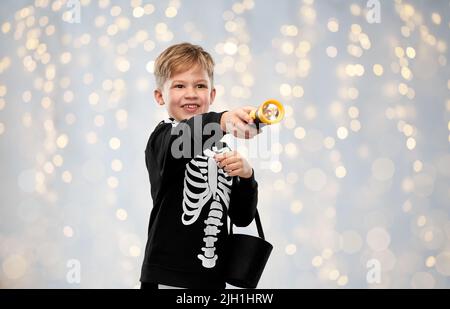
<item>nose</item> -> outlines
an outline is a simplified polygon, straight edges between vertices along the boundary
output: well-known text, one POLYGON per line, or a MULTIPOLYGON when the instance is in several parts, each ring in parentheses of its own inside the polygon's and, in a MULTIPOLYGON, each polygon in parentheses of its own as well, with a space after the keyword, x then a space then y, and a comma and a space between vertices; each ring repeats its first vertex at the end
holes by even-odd
POLYGON ((189 98, 190 99, 194 98, 194 99, 198 97, 197 93, 197 89, 194 87, 186 87, 185 98, 189 98))

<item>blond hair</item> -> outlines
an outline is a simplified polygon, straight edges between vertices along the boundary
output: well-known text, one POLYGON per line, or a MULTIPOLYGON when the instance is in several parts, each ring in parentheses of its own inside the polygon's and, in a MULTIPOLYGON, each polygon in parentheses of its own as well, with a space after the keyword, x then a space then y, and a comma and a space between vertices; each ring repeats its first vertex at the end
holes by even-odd
POLYGON ((200 65, 204 69, 205 69, 210 79, 212 86, 213 84, 213 77, 214 61, 209 53, 204 50, 201 46, 195 45, 188 43, 182 43, 173 45, 164 50, 157 58, 154 65, 154 73, 157 87, 162 89, 164 82, 174 74, 184 72, 196 65, 200 65))

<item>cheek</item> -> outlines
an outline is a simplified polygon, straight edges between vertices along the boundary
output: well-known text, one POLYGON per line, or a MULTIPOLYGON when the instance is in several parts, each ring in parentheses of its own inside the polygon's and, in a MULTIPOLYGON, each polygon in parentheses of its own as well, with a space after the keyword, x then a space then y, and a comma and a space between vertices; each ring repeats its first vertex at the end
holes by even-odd
POLYGON ((173 103, 177 103, 179 101, 180 97, 181 96, 177 93, 172 91, 167 95, 167 101, 173 103))
POLYGON ((202 100, 206 103, 206 102, 210 103, 211 99, 211 93, 209 92, 204 92, 206 93, 202 93, 201 98, 202 96, 202 100))

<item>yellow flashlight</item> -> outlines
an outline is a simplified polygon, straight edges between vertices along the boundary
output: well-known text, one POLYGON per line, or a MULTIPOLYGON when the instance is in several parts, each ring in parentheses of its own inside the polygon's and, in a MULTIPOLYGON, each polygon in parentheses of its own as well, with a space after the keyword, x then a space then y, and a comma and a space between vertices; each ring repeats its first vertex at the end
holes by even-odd
POLYGON ((285 113, 283 105, 278 101, 274 99, 270 99, 261 104, 256 111, 251 111, 250 116, 254 119, 256 126, 269 125, 274 124, 280 122, 283 118, 285 113))

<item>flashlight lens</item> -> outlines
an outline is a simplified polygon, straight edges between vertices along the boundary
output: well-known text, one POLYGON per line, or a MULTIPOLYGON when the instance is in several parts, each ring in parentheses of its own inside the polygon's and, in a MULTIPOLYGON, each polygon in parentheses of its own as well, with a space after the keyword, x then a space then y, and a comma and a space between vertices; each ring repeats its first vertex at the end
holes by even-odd
POLYGON ((276 120, 279 116, 280 113, 279 112, 278 106, 272 103, 265 105, 262 110, 263 113, 265 117, 271 121, 272 121, 276 120))

